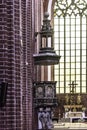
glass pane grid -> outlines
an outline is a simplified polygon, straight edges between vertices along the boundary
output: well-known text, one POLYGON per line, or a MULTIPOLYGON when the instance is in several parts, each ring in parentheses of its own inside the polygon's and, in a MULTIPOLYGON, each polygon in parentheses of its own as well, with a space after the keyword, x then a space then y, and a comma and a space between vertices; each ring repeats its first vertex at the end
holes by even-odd
POLYGON ((57 88, 56 88, 58 93, 69 93, 69 88, 68 84, 74 81, 78 84, 76 88, 76 93, 85 93, 87 92, 86 87, 87 85, 86 80, 87 76, 86 72, 87 60, 87 47, 86 42, 87 44, 87 37, 86 39, 87 33, 87 26, 86 22, 87 20, 87 16, 83 15, 84 16, 76 15, 72 13, 74 15, 66 15, 64 18, 61 14, 60 17, 54 17, 54 49, 56 50, 57 54, 61 55, 61 57, 59 65, 56 66, 54 75, 55 79, 57 82, 57 88))

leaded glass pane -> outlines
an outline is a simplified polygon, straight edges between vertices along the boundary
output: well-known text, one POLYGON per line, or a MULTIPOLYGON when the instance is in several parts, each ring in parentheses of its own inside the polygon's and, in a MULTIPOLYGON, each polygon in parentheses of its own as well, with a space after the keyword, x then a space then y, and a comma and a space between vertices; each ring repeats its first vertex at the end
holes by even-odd
POLYGON ((76 93, 86 93, 87 91, 87 87, 86 89, 87 83, 86 81, 87 77, 87 72, 86 74, 87 66, 87 26, 87 2, 84 0, 74 0, 76 1, 71 0, 67 1, 67 0, 62 1, 60 0, 56 0, 54 8, 54 47, 57 52, 57 54, 61 55, 60 64, 53 68, 55 69, 54 74, 55 79, 57 82, 57 91, 58 93, 62 93, 69 92, 69 88, 67 88, 68 84, 74 81, 78 84, 76 89, 76 93))

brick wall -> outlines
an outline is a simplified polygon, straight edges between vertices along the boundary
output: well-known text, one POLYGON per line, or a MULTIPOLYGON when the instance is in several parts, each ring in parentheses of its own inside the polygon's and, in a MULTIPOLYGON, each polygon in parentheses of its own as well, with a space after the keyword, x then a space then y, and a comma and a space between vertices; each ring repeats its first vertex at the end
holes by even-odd
POLYGON ((22 88, 23 92, 22 90, 23 98, 23 130, 28 129, 28 130, 32 130, 32 83, 33 79, 32 74, 33 73, 32 70, 33 72, 32 59, 32 48, 33 50, 32 46, 33 42, 32 44, 32 18, 31 20, 32 16, 32 0, 27 1, 27 0, 26 1, 22 0, 22 33, 23 49, 23 74, 22 73, 23 77, 23 84, 22 88))
POLYGON ((4 107, 0 108, 0 130, 32 130, 32 79, 32 73, 33 69, 32 64, 32 19, 31 21, 32 13, 32 0, 0 0, 0 82, 4 82, 3 81, 8 83, 8 87, 7 94, 6 104, 4 107))
POLYGON ((2 60, 0 60, 0 70, 2 70, 2 73, 0 73, 0 79, 1 83, 3 81, 8 83, 8 87, 7 94, 6 104, 4 107, 0 108, 0 130, 15 130, 19 129, 20 130, 22 128, 21 121, 22 118, 21 113, 21 93, 22 89, 20 85, 20 52, 21 48, 20 39, 20 6, 19 1, 15 0, 14 1, 10 0, 3 0, 1 1, 0 2, 0 22, 1 22, 0 25, 2 29, 1 30, 0 44, 1 44, 0 48, 0 52, 2 55, 1 54, 0 59, 4 59, 2 60))

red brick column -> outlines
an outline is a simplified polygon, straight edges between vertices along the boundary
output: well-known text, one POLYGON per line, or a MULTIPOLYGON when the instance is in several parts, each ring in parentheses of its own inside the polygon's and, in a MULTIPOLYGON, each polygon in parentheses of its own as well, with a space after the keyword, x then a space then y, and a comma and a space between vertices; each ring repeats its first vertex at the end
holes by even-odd
POLYGON ((5 81, 3 82, 8 82, 8 87, 6 105, 2 108, 0 108, 0 130, 32 130, 32 69, 33 71, 32 64, 32 38, 32 22, 31 18, 32 14, 32 1, 20 0, 21 1, 15 0, 3 0, 1 1, 0 2, 0 82, 5 81))
POLYGON ((21 16, 22 18, 22 40, 23 44, 22 49, 22 60, 23 58, 22 63, 23 61, 22 65, 23 69, 22 67, 22 97, 23 101, 22 108, 23 124, 23 130, 32 130, 32 101, 33 103, 32 98, 32 91, 33 83, 32 85, 33 81, 33 66, 32 62, 33 58, 33 52, 32 43, 33 45, 32 38, 32 0, 22 0, 21 10, 22 14, 21 16))

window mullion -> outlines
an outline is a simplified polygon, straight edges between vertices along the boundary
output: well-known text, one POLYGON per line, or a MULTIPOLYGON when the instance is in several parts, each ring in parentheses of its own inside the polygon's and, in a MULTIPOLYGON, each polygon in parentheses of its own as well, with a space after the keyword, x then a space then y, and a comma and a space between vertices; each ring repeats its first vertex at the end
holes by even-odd
POLYGON ((66 68, 65 70, 66 66, 66 17, 64 17, 64 94, 66 89, 65 86, 66 88, 66 68))
MULTIPOLYGON (((59 22, 58 26, 59 34, 58 32, 59 36, 58 35, 59 38, 58 39, 59 45, 58 43, 59 51, 60 52, 60 17, 58 17, 58 24, 59 22)), ((59 67, 59 76, 58 80, 60 81, 60 75, 61 77, 60 72, 60 64, 58 65, 59 67)), ((59 94, 60 92, 60 82, 57 84, 59 84, 58 89, 59 87, 59 94)), ((60 53, 58 54, 60 55, 60 53)))
POLYGON ((71 15, 70 18, 70 84, 72 80, 71 77, 72 77, 71 74, 71 62, 72 64, 71 59, 71 15))
POLYGON ((80 91, 82 94, 82 16, 80 16, 80 91))
MULTIPOLYGON (((87 43, 86 45, 86 94, 87 92, 87 43)), ((87 42, 87 23, 86 25, 86 44, 87 42)), ((87 15, 86 17, 86 24, 87 22, 87 15)))
POLYGON ((75 83, 76 81, 76 15, 75 17, 75 83))

